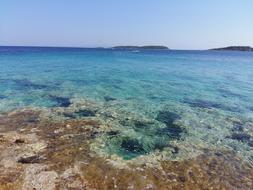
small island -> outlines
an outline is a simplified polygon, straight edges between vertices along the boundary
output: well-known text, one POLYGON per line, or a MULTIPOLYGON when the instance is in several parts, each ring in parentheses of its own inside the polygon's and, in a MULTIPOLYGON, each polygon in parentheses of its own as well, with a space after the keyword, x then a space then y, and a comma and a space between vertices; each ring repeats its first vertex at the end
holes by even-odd
POLYGON ((165 46, 162 46, 158 45, 160 46, 150 45, 148 46, 118 46, 112 47, 112 49, 116 49, 127 50, 169 50, 169 48, 165 46))
POLYGON ((253 51, 253 48, 249 46, 230 46, 228 47, 220 48, 210 49, 212 50, 216 50, 221 51, 219 50, 234 51, 253 51))

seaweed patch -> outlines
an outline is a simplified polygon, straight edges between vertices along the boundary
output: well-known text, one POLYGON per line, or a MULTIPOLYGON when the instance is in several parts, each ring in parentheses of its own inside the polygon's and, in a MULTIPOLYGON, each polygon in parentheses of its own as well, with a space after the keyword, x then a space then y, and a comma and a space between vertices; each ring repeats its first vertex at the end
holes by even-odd
POLYGON ((232 135, 227 137, 227 138, 231 138, 230 139, 238 141, 246 144, 251 147, 253 147, 253 137, 251 135, 244 133, 232 133, 232 135))
POLYGON ((191 106, 192 107, 194 107, 206 109, 211 109, 215 108, 216 109, 220 109, 232 112, 241 112, 241 109, 237 107, 227 106, 220 103, 215 102, 206 100, 196 99, 193 100, 189 99, 184 99, 183 103, 185 103, 191 106))
POLYGON ((197 99, 192 100, 188 99, 184 99, 184 101, 183 102, 188 104, 192 107, 195 107, 209 109, 216 108, 220 109, 224 107, 220 104, 215 102, 205 100, 197 99))
POLYGON ((50 89, 53 87, 46 85, 42 84, 38 84, 30 81, 31 80, 23 79, 2 79, 3 82, 13 84, 15 85, 15 89, 20 90, 39 90, 46 89, 50 89))
POLYGON ((8 96, 0 95, 0 101, 2 99, 6 99, 7 97, 8 96))
POLYGON ((249 141, 251 138, 251 136, 245 133, 233 133, 230 138, 234 140, 240 141, 243 142, 249 142, 249 141))
POLYGON ((62 107, 69 107, 71 105, 70 98, 66 97, 63 97, 50 95, 49 97, 51 101, 56 102, 57 106, 62 107))
POLYGON ((143 145, 136 139, 133 139, 129 137, 124 137, 122 140, 121 145, 120 145, 125 151, 133 153, 137 153, 142 154, 146 152, 144 148, 143 149, 143 145))
POLYGON ((235 131, 243 132, 244 130, 244 124, 240 122, 235 122, 233 123, 234 125, 232 129, 232 131, 236 132, 235 131))
POLYGON ((221 93, 221 95, 224 97, 232 97, 241 98, 242 99, 246 97, 238 93, 232 92, 231 90, 223 88, 221 88, 217 90, 221 93))
POLYGON ((107 102, 112 101, 118 100, 117 99, 110 96, 104 96, 104 100, 107 102))
POLYGON ((162 151, 166 148, 171 151, 172 154, 176 154, 180 151, 178 147, 171 146, 171 142, 174 140, 181 140, 182 134, 187 131, 182 127, 174 122, 181 117, 177 114, 167 110, 163 110, 158 113, 156 119, 158 122, 141 119, 132 119, 126 118, 119 121, 120 125, 124 128, 129 128, 132 132, 131 134, 121 133, 118 131, 110 131, 105 134, 105 140, 106 144, 105 149, 108 154, 116 154, 126 160, 130 160, 139 156, 144 155, 151 153, 155 151, 162 151), (159 122, 163 123, 166 126, 162 128, 159 122))
POLYGON ((156 135, 163 136, 161 135, 165 135, 169 136, 172 139, 180 139, 181 135, 181 133, 185 132, 185 130, 179 126, 174 124, 173 124, 169 126, 164 127, 166 128, 162 128, 158 130, 157 129, 156 135))
POLYGON ((85 117, 95 117, 96 115, 96 111, 91 110, 87 109, 83 109, 73 112, 69 113, 67 112, 63 114, 64 116, 72 119, 80 118, 85 117))
POLYGON ((158 116, 157 114, 156 120, 157 120, 165 124, 166 126, 165 128, 161 128, 157 129, 156 134, 156 135, 161 136, 167 135, 169 138, 174 139, 180 139, 181 135, 181 133, 184 133, 185 131, 185 129, 180 126, 176 124, 175 125, 175 121, 181 118, 178 114, 170 111, 164 110, 166 111, 159 111, 158 116))
POLYGON ((165 123, 167 127, 173 125, 174 121, 181 118, 180 117, 178 114, 177 114, 173 112, 165 110, 166 111, 159 111, 158 116, 157 114, 156 120, 161 121, 159 122, 165 123))

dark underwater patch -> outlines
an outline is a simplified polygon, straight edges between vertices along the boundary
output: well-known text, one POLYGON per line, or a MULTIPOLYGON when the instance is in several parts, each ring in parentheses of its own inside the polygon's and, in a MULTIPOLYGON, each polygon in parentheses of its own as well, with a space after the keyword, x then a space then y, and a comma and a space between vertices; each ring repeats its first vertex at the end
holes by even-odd
POLYGON ((123 88, 119 85, 117 84, 110 84, 109 86, 115 89, 120 90, 123 88))
POLYGON ((242 99, 246 97, 238 93, 236 93, 224 88, 220 88, 222 89, 218 89, 218 90, 223 97, 232 97, 241 98, 242 99))
POLYGON ((227 138, 231 138, 230 139, 238 141, 246 144, 251 147, 253 147, 253 138, 252 136, 245 133, 232 133, 232 135, 227 137, 227 138))
POLYGON ((84 109, 80 110, 74 113, 76 115, 80 117, 94 117, 96 114, 96 112, 92 110, 87 109, 84 109))
POLYGON ((92 110, 86 109, 82 109, 75 112, 71 113, 64 113, 63 115, 66 117, 73 119, 85 117, 95 117, 96 113, 97 112, 92 110))
POLYGON ((113 137, 119 135, 120 132, 118 131, 110 131, 106 133, 107 135, 113 137))
POLYGON ((38 84, 32 82, 26 79, 17 79, 13 80, 17 86, 17 88, 20 88, 22 90, 35 90, 48 89, 49 87, 48 85, 38 84))
POLYGON ((157 120, 165 124, 166 126, 165 128, 161 128, 157 129, 155 134, 158 136, 162 136, 161 137, 166 135, 167 136, 172 140, 175 139, 180 139, 181 135, 181 133, 185 132, 185 129, 180 126, 175 124, 174 122, 178 119, 180 119, 180 116, 176 113, 170 111, 164 110, 166 111, 159 111, 158 116, 157 114, 156 120, 157 120))
POLYGON ((96 85, 100 82, 99 81, 92 79, 90 80, 86 79, 88 80, 82 79, 71 79, 73 80, 69 80, 77 85, 82 85, 89 86, 96 85))
POLYGON ((118 131, 111 131, 106 133, 107 137, 107 146, 110 147, 110 153, 115 153, 122 157, 122 158, 127 160, 135 158, 139 156, 144 155, 157 150, 162 152, 166 148, 170 148, 172 154, 176 154, 180 151, 178 147, 175 147, 169 144, 172 141, 181 139, 183 133, 187 132, 184 128, 176 124, 175 125, 175 121, 181 117, 178 114, 167 110, 161 110, 157 115, 156 119, 160 122, 164 123, 167 126, 163 128, 158 127, 156 122, 152 121, 134 120, 127 118, 121 120, 120 124, 125 127, 129 127, 135 131, 138 137, 124 136, 118 131))
POLYGON ((241 112, 241 111, 238 107, 234 107, 226 106, 220 103, 215 102, 206 100, 198 99, 190 100, 192 99, 184 99, 183 103, 185 103, 192 107, 202 108, 207 109, 213 109, 213 108, 217 109, 221 109, 226 111, 235 112, 241 112))
POLYGON ((230 138, 234 140, 235 140, 246 143, 250 141, 249 140, 251 139, 251 136, 245 133, 233 133, 230 138))
POLYGON ((13 85, 13 87, 17 90, 41 90, 45 89, 50 90, 55 89, 55 87, 43 84, 38 84, 31 81, 27 79, 0 79, 0 82, 7 85, 13 85))
POLYGON ((7 97, 8 96, 0 95, 0 101, 2 99, 6 99, 7 97))
POLYGON ((253 107, 251 107, 247 108, 251 111, 253 111, 253 107))
POLYGON ((50 97, 49 95, 50 100, 56 103, 58 105, 56 106, 63 107, 69 107, 71 105, 70 98, 66 97, 55 96, 51 95, 50 97))
POLYGON ((118 100, 117 99, 110 96, 104 96, 104 100, 107 102, 112 101, 118 100))
POLYGON ((151 100, 153 100, 163 102, 168 101, 168 98, 164 97, 154 96, 156 95, 151 95, 147 97, 151 100))
POLYGON ((118 79, 108 78, 108 76, 100 76, 99 82, 100 81, 102 81, 102 83, 111 84, 121 84, 124 82, 122 80, 118 79))
POLYGON ((197 99, 192 100, 190 99, 184 99, 184 101, 182 102, 186 103, 192 107, 204 108, 209 109, 216 108, 220 109, 224 107, 219 103, 214 102, 205 100, 197 99))
POLYGON ((167 127, 173 125, 173 122, 174 124, 175 120, 180 119, 180 116, 176 113, 170 111, 164 110, 166 111, 159 111, 158 116, 157 114, 156 120, 161 121, 159 122, 165 123, 167 127))
POLYGON ((232 129, 232 131, 237 132, 243 132, 244 130, 244 124, 240 122, 233 122, 233 126, 234 125, 232 129))
POLYGON ((124 137, 126 138, 123 138, 120 147, 121 145, 121 148, 128 152, 142 154, 146 153, 145 149, 143 147, 142 143, 140 143, 137 139, 133 139, 129 137, 124 137))
POLYGON ((123 126, 127 126, 132 127, 136 130, 134 131, 142 131, 144 132, 142 133, 147 133, 150 128, 152 128, 153 123, 154 124, 153 122, 138 120, 131 120, 127 118, 120 120, 119 124, 120 123, 123 126), (144 129, 146 131, 143 131, 144 129))
POLYGON ((145 128, 149 127, 152 123, 145 122, 141 121, 134 121, 134 127, 138 129, 141 128, 145 128))
POLYGON ((253 147, 253 139, 251 140, 247 143, 249 145, 247 146, 253 147))
POLYGON ((243 130, 243 125, 235 125, 232 130, 232 131, 236 131, 243 132, 244 128, 243 130))
POLYGON ((185 132, 185 130, 181 127, 177 125, 173 124, 168 126, 167 126, 164 128, 162 128, 156 131, 156 135, 161 136, 166 135, 170 137, 172 139, 180 139, 181 135, 181 133, 185 132))

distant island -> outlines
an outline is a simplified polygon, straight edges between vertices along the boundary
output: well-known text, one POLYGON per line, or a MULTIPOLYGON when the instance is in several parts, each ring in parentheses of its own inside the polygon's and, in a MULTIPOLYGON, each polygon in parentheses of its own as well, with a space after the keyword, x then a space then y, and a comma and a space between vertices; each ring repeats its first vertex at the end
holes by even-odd
POLYGON ((152 45, 148 46, 116 46, 111 48, 114 49, 120 49, 135 50, 169 50, 169 48, 165 46, 157 46, 152 45))
POLYGON ((249 46, 230 46, 228 47, 220 48, 210 49, 213 50, 221 50, 236 51, 253 51, 253 48, 249 46))

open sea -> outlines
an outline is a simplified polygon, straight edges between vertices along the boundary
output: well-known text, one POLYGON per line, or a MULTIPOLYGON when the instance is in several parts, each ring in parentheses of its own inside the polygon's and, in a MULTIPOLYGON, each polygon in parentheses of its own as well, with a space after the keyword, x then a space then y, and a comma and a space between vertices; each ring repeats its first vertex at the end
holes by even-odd
MULTIPOLYGON (((185 176, 177 178, 176 190, 194 178, 183 169, 195 162, 205 174, 202 180, 198 175, 200 185, 206 179, 206 187, 218 187, 228 189, 252 189, 252 185, 253 147, 253 52, 221 51, 186 51, 164 50, 141 50, 137 51, 96 48, 57 48, 35 47, 0 47, 0 114, 4 119, 6 114, 20 112, 27 110, 40 111, 40 121, 48 119, 52 122, 65 122, 95 120, 102 126, 88 139, 75 137, 75 146, 80 147, 84 143, 88 148, 89 155, 100 160, 93 168, 106 168, 115 171, 127 170, 132 167, 141 171, 134 180, 124 176, 125 182, 136 180, 143 181, 135 184, 134 189, 145 189, 144 187, 156 187, 153 189, 166 189, 165 181, 172 178, 167 176, 170 172, 184 171, 185 176), (165 171, 166 179, 159 177, 155 180, 148 168, 156 168, 158 172, 165 171), (147 173, 147 181, 143 183, 145 170, 147 173), (100 166, 101 162, 105 162, 106 166, 100 166), (180 164, 179 168, 175 167, 174 163, 180 164), (224 178, 223 173, 229 175, 224 178), (214 158, 206 163, 209 158, 214 158)), ((94 183, 92 179, 86 178, 91 187, 103 189, 95 185, 104 180, 100 178, 94 183)), ((87 159, 88 165, 92 162, 85 156, 86 152, 79 153, 78 162, 87 159)), ((112 176, 117 179, 116 172, 112 176)), ((173 177, 172 182, 176 183, 173 177)))

